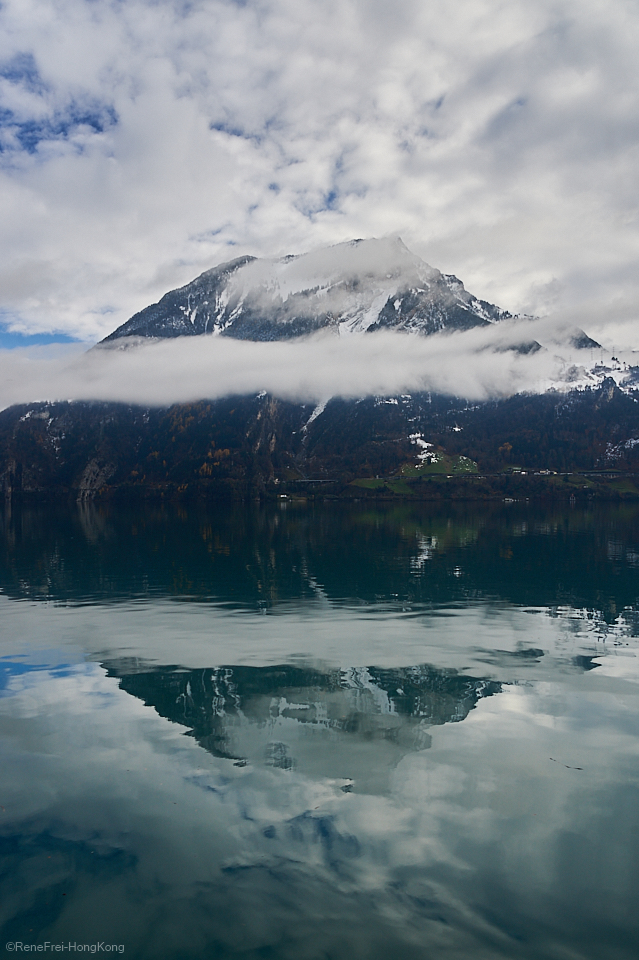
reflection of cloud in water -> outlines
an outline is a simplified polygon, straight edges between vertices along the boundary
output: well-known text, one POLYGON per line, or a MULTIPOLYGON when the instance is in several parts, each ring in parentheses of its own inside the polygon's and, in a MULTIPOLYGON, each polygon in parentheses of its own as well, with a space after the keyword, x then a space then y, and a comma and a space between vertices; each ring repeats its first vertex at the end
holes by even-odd
POLYGON ((279 957, 330 955, 336 958, 436 957, 515 958, 561 957, 569 948, 582 958, 630 958, 636 954, 639 931, 628 897, 639 881, 631 839, 639 826, 636 768, 637 718, 618 698, 603 697, 587 684, 577 694, 562 682, 507 688, 498 696, 483 698, 462 723, 445 723, 433 728, 433 750, 405 753, 393 770, 387 795, 343 793, 341 776, 307 777, 302 769, 250 764, 244 768, 204 751, 134 697, 126 696, 100 667, 89 665, 58 671, 39 670, 13 677, 0 707, 6 780, 2 834, 16 836, 1 890, 6 929, 22 934, 30 926, 39 939, 109 938, 135 956, 198 957, 215 950, 224 957, 268 951, 279 957), (579 772, 549 761, 549 756, 584 769, 579 772), (24 883, 36 871, 39 883, 24 883))
POLYGON ((330 956, 335 960, 425 960, 561 960, 633 960, 639 953, 636 841, 639 823, 636 572, 628 559, 637 543, 634 509, 569 512, 516 507, 431 512, 404 505, 387 510, 304 509, 290 520, 245 506, 237 513, 86 511, 70 516, 16 511, 6 529, 0 620, 6 678, 0 699, 0 760, 2 764, 0 913, 7 939, 125 943, 127 956, 178 959, 330 956), (192 593, 170 593, 174 574, 192 593), (414 569, 424 544, 433 554, 414 569))

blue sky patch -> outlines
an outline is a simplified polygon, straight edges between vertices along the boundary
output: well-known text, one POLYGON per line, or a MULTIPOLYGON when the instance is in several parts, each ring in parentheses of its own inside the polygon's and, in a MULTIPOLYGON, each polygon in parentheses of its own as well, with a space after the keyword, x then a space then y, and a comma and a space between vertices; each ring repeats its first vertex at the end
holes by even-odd
POLYGON ((22 86, 30 92, 42 94, 47 88, 45 83, 40 75, 34 58, 31 53, 19 53, 8 61, 0 65, 0 76, 12 83, 22 86))
POLYGON ((23 333, 13 332, 0 325, 0 349, 12 349, 21 347, 38 346, 60 343, 62 344, 79 342, 74 338, 62 333, 40 333, 28 335, 23 333))
MULTIPOLYGON (((65 112, 58 113, 51 117, 22 120, 17 119, 10 110, 0 109, 0 127, 9 128, 21 149, 31 154, 35 153, 40 143, 44 141, 66 140, 82 127, 88 128, 94 133, 99 134, 117 123, 117 115, 112 107, 81 108, 78 104, 71 104, 65 112)), ((0 142, 0 152, 6 151, 6 146, 0 142)))
POLYGON ((336 190, 332 189, 325 195, 324 200, 324 209, 328 209, 331 210, 336 209, 339 195, 336 190))
POLYGON ((35 59, 31 53, 21 53, 0 65, 0 77, 15 87, 19 87, 37 97, 37 106, 30 116, 6 106, 0 105, 0 130, 4 128, 5 135, 0 138, 0 152, 24 151, 30 154, 35 153, 40 143, 46 141, 67 140, 82 127, 97 134, 104 132, 119 121, 113 105, 100 102, 91 97, 72 99, 63 106, 54 107, 50 102, 51 91, 40 75, 35 59))

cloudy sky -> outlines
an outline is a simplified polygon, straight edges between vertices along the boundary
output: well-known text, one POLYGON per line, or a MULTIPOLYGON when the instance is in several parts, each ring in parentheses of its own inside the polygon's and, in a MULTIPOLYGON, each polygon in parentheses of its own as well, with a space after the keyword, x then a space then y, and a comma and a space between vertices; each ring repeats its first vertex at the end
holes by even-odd
POLYGON ((400 234, 411 249, 435 266, 461 277, 469 290, 506 308, 538 312, 588 310, 593 323, 632 324, 637 292, 637 222, 639 11, 629 0, 394 0, 237 0, 152 0, 2 0, 0 15, 0 315, 4 330, 93 340, 107 334, 136 310, 212 265, 241 254, 280 255, 356 237, 400 234))

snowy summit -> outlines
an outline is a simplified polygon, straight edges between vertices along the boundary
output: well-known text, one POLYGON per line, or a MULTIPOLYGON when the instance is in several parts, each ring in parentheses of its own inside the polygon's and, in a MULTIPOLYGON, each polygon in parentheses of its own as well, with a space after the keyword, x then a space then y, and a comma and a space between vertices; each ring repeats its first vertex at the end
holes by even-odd
POLYGON ((185 286, 167 293, 160 301, 134 315, 106 339, 110 341, 126 337, 169 337, 216 334, 244 340, 269 341, 295 338, 329 327, 342 334, 388 329, 429 334, 444 330, 464 330, 509 318, 513 315, 471 295, 458 278, 440 272, 412 253, 399 238, 380 239, 354 240, 301 255, 272 259, 259 259, 247 256, 213 267, 185 286))

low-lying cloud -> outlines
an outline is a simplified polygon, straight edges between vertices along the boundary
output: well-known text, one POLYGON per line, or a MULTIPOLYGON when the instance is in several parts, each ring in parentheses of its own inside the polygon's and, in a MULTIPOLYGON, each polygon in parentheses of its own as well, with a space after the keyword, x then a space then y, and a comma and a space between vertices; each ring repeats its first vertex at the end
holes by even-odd
POLYGON ((423 336, 388 332, 342 337, 324 333, 303 340, 257 343, 216 336, 185 337, 160 341, 122 340, 81 353, 26 349, 0 352, 0 407, 37 401, 70 400, 111 401, 156 406, 265 391, 284 399, 319 402, 333 396, 395 395, 419 391, 429 391, 477 400, 507 396, 524 391, 539 392, 560 379, 566 367, 579 358, 580 351, 545 349, 526 354, 516 352, 515 345, 534 338, 540 324, 520 322, 458 333, 423 336))

